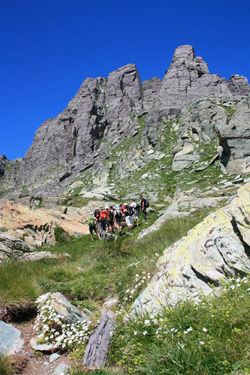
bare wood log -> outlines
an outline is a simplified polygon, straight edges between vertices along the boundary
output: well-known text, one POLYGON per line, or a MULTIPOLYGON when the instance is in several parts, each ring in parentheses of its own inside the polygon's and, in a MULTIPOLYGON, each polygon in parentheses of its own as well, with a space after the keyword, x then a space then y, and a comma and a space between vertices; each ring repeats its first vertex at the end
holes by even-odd
POLYGON ((97 327, 95 331, 92 335, 86 348, 83 363, 86 367, 91 368, 104 368, 105 366, 110 340, 115 327, 115 314, 111 310, 107 310, 102 316, 97 327))

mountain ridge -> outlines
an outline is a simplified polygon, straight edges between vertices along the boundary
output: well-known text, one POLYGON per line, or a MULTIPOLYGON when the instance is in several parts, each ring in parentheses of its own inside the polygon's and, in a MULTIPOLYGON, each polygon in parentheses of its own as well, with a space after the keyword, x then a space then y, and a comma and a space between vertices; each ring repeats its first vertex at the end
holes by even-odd
POLYGON ((15 196, 19 194, 44 195, 54 195, 62 192, 69 182, 85 171, 92 170, 92 179, 104 169, 104 161, 109 158, 109 152, 129 137, 137 134, 140 128, 139 121, 146 116, 143 126, 142 135, 138 148, 142 150, 150 145, 154 148, 160 147, 158 141, 160 128, 164 122, 171 121, 178 116, 186 105, 202 98, 215 97, 221 100, 231 100, 249 95, 250 89, 247 79, 243 76, 235 75, 231 76, 229 82, 217 75, 210 74, 207 65, 201 57, 195 57, 193 46, 184 45, 176 49, 171 64, 162 81, 155 77, 142 83, 135 64, 128 64, 109 74, 108 78, 86 78, 77 93, 69 103, 68 107, 55 118, 46 120, 39 128, 35 134, 33 143, 23 158, 10 162, 4 156, 0 156, 0 196, 15 196))

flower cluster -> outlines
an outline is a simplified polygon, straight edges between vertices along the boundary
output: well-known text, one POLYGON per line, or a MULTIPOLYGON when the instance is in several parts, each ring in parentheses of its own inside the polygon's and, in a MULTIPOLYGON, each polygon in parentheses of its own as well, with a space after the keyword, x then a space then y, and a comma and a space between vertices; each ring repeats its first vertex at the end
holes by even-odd
POLYGON ((35 322, 34 329, 37 334, 37 342, 41 344, 51 344, 58 348, 71 350, 78 345, 82 344, 86 344, 89 339, 90 331, 90 321, 83 320, 73 324, 68 322, 63 315, 57 313, 51 305, 50 293, 41 296, 37 299, 38 313, 37 317, 35 322))
POLYGON ((136 274, 135 277, 135 284, 133 288, 131 289, 127 289, 125 293, 124 302, 132 302, 138 294, 138 293, 144 285, 145 284, 147 280, 151 279, 151 274, 144 271, 143 270, 142 275, 136 274))

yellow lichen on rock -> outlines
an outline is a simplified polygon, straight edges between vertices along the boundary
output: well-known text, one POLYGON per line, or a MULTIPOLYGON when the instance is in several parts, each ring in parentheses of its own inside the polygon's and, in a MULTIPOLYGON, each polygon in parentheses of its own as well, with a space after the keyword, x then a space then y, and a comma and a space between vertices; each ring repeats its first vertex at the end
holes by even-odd
POLYGON ((188 235, 166 249, 163 255, 158 262, 158 271, 147 287, 133 304, 132 315, 137 314, 144 315, 146 312, 152 315, 164 306, 169 305, 173 305, 179 301, 200 292, 207 294, 212 291, 211 284, 215 286, 219 285, 220 280, 228 276, 234 276, 250 273, 250 261, 247 246, 250 246, 250 182, 239 189, 237 198, 236 196, 229 205, 216 211, 208 216, 199 224, 188 233, 188 235))

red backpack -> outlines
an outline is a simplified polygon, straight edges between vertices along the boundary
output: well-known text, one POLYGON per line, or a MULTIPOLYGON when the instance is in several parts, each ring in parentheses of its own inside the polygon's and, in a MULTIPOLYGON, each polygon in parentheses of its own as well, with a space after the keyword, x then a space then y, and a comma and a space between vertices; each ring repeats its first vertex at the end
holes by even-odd
POLYGON ((100 211, 100 219, 109 219, 109 212, 106 210, 102 210, 104 211, 100 211))

